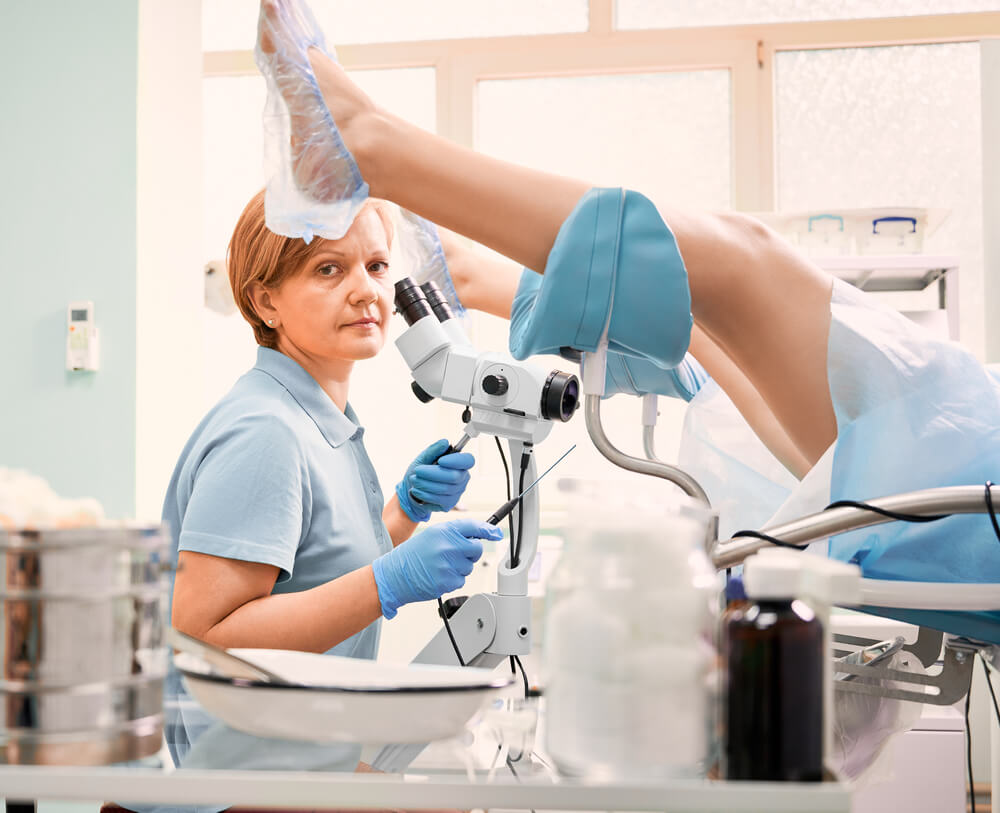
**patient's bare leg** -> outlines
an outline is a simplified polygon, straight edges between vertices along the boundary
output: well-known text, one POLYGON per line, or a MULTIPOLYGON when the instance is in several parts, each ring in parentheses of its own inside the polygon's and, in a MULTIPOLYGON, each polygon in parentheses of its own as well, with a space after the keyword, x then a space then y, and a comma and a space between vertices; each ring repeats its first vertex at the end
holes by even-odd
MULTIPOLYGON (((743 371, 703 329, 696 321, 691 336, 689 351, 728 395, 756 434, 780 462, 797 478, 803 477, 813 462, 795 445, 768 405, 743 371)), ((446 229, 438 229, 452 279, 460 299, 469 308, 480 310, 508 320, 522 270, 509 260, 487 252, 446 229)))
MULTIPOLYGON (((826 376, 826 358, 831 280, 755 219, 735 214, 704 214, 672 209, 661 212, 674 233, 688 271, 694 317, 701 328, 750 381, 793 444, 812 465, 836 437, 836 425, 826 376)), ((474 152, 418 128, 378 108, 351 81, 338 64, 314 48, 308 53, 323 97, 374 196, 387 198, 441 225, 465 235, 530 268, 542 272, 559 229, 591 184, 513 165, 474 152)))

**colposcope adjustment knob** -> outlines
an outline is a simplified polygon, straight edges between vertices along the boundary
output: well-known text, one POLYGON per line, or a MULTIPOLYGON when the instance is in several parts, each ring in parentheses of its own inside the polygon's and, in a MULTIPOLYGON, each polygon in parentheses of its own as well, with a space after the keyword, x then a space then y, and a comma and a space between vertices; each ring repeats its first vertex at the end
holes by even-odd
POLYGON ((427 403, 433 400, 434 396, 426 392, 416 381, 411 381, 411 389, 415 396, 423 403, 427 403))
POLYGON ((495 396, 503 395, 508 391, 509 387, 507 379, 501 375, 491 374, 484 377, 482 381, 482 387, 485 392, 490 395, 495 396))

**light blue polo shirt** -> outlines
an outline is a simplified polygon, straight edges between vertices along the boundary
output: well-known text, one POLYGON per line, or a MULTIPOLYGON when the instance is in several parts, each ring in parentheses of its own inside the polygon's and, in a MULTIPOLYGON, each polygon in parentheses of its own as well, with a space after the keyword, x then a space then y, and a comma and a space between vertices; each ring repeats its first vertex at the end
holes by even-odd
MULTIPOLYGON (((349 404, 343 413, 302 366, 278 351, 260 347, 255 367, 242 376, 230 391, 203 419, 185 446, 168 487, 162 517, 171 527, 175 562, 180 550, 272 565, 281 569, 272 593, 302 592, 367 565, 393 546, 382 519, 383 493, 362 441, 364 432, 349 404)), ((361 745, 317 745, 255 738, 222 726, 198 707, 171 666, 165 689, 167 741, 176 764, 187 767, 354 770, 361 745)), ((327 653, 373 659, 377 654, 380 626, 380 619, 327 653)))

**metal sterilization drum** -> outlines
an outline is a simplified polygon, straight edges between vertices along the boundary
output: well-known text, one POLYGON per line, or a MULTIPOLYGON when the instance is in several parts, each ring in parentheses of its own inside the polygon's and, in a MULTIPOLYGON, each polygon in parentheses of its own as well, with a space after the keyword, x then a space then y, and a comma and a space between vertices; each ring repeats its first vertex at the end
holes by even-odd
POLYGON ((164 616, 168 587, 168 534, 162 526, 107 524, 90 528, 31 530, 0 530, 0 764, 98 765, 140 758, 156 753, 161 747, 163 724, 162 688, 168 659, 164 642, 164 616))

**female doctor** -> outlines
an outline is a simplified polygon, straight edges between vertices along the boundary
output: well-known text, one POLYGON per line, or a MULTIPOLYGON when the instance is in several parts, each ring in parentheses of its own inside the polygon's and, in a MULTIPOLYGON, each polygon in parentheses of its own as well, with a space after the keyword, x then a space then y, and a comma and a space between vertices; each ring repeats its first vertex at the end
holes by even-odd
MULTIPOLYGON (((257 363, 203 419, 184 448, 169 485, 162 516, 172 529, 178 566, 172 596, 172 623, 180 631, 218 646, 288 649, 372 659, 377 655, 380 617, 392 618, 403 604, 436 598, 461 586, 483 551, 481 540, 501 538, 497 527, 467 518, 438 524, 414 534, 417 525, 435 512, 452 510, 465 488, 474 459, 465 453, 443 455, 448 441, 434 442, 412 462, 386 506, 363 442, 364 432, 348 400, 353 365, 378 354, 386 340, 393 288, 388 265, 393 229, 381 202, 367 201, 341 239, 305 241, 276 235, 265 227, 263 191, 250 201, 239 220, 229 246, 229 270, 234 296, 258 343, 257 363)), ((359 767, 360 746, 264 742, 216 724, 191 702, 175 670, 166 683, 167 737, 174 761, 187 767, 318 768, 352 771, 359 767)))

